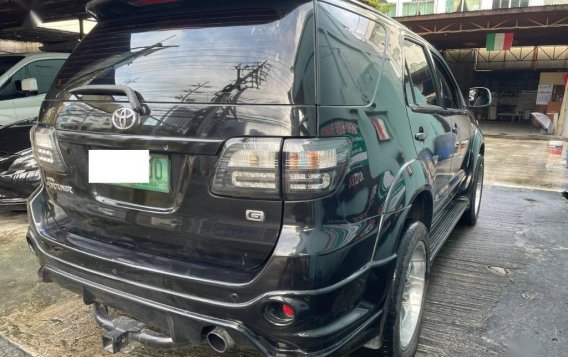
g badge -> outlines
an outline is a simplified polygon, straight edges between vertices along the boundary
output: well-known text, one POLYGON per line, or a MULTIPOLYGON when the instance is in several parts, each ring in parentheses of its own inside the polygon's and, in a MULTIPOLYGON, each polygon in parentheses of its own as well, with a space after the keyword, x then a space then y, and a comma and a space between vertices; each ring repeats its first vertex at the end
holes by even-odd
POLYGON ((261 222, 263 222, 265 219, 265 215, 263 211, 250 210, 246 210, 246 219, 250 221, 261 222))

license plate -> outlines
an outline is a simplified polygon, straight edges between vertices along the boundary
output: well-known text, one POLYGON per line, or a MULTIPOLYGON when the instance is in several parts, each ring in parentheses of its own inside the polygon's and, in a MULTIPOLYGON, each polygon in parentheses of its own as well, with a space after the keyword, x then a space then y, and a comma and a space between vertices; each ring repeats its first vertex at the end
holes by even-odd
POLYGON ((116 185, 137 189, 157 192, 166 193, 170 193, 170 161, 168 155, 150 154, 149 181, 148 183, 134 183, 118 184, 116 185))

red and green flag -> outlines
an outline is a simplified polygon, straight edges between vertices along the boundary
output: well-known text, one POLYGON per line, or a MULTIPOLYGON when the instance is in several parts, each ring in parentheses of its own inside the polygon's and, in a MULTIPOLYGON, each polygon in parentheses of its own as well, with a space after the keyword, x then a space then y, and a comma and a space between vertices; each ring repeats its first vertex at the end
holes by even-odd
POLYGON ((514 33, 491 33, 487 35, 486 48, 489 51, 507 51, 511 49, 514 35, 514 33))

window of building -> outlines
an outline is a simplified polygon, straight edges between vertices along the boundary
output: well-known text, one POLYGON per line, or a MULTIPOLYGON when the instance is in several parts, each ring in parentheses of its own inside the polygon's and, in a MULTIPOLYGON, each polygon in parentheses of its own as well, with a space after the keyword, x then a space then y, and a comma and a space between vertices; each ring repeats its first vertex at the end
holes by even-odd
POLYGON ((506 8, 525 7, 529 6, 529 0, 493 0, 493 9, 506 8))

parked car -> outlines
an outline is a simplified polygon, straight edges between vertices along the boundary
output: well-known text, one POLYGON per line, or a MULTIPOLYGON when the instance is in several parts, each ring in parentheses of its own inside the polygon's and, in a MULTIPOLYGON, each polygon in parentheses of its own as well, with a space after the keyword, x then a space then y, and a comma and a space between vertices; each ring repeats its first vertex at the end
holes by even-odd
POLYGON ((0 156, 0 210, 25 211, 27 198, 36 190, 40 183, 40 174, 38 166, 33 156, 31 148, 10 155, 6 155, 0 156))
MULTIPOLYGON (((94 304, 96 321, 104 327, 103 347, 117 353, 132 339, 156 347, 172 348, 207 341, 216 352, 227 352, 235 346, 252 346, 266 356, 341 356, 353 353, 411 356, 416 351, 431 263, 459 219, 472 226, 477 221, 483 186, 485 144, 469 108, 489 105, 491 93, 485 88, 472 88, 469 103, 465 101, 443 57, 425 41, 391 19, 353 1, 252 1, 180 2, 94 1, 87 8, 99 23, 68 59, 44 102, 37 126, 32 131, 32 146, 45 179, 29 201, 29 245, 39 258, 42 281, 56 283, 80 294, 86 304, 94 304), (89 157, 95 150, 150 150, 148 183, 89 183, 89 157), (130 317, 114 317, 115 309, 130 317)), ((128 164, 108 158, 108 170, 128 164)))
POLYGON ((42 102, 57 73, 63 64, 68 55, 63 53, 40 53, 18 54, 4 54, 0 53, 0 126, 4 126, 13 122, 38 116, 39 110, 42 102))
POLYGON ((40 184, 40 175, 39 168, 32 154, 30 139, 30 129, 37 120, 37 117, 18 121, 8 125, 0 126, 0 210, 26 210, 26 200, 40 184))

